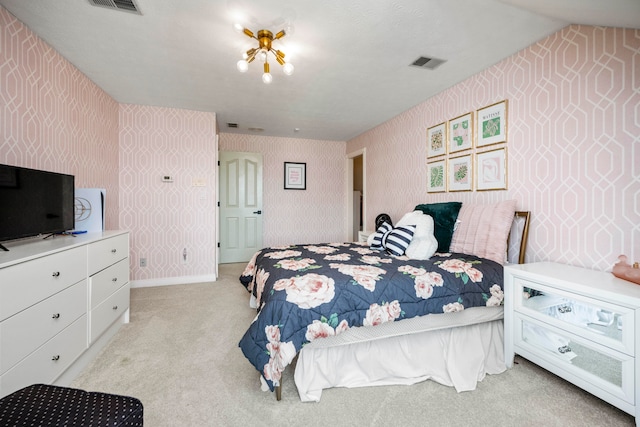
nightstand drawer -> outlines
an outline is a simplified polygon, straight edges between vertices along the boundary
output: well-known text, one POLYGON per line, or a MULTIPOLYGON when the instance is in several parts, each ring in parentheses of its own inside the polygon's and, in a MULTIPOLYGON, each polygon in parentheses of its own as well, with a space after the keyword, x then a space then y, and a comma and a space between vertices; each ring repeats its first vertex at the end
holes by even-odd
MULTIPOLYGON (((555 328, 543 322, 516 313, 515 317, 514 344, 517 353, 537 363, 536 356, 552 366, 551 371, 560 374, 553 369, 558 369, 594 386, 590 391, 601 390, 632 405, 635 403, 634 379, 635 375, 634 358, 589 340, 574 336, 563 330, 555 328)), ((599 396, 607 401, 606 396, 599 396)))
POLYGON ((602 344, 633 357, 635 353, 634 343, 635 335, 635 315, 634 310, 584 296, 561 290, 552 288, 536 282, 520 278, 514 278, 514 310, 536 319, 565 330, 597 343, 602 344))

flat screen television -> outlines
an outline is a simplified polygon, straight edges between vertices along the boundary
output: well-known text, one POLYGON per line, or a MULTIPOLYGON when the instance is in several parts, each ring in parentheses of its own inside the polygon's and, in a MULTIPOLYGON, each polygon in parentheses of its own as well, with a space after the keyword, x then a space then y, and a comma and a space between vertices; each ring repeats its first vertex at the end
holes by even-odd
POLYGON ((39 170, 0 164, 0 242, 44 234, 54 234, 74 229, 74 195, 75 187, 74 176, 70 175, 39 170))

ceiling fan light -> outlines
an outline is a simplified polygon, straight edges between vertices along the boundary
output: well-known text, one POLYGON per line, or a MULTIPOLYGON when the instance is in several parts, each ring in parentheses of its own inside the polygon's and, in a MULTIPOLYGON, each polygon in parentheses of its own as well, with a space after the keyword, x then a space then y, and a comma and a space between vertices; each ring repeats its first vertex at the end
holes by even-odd
POLYGON ((285 63, 283 67, 283 72, 287 75, 292 75, 294 71, 294 66, 290 63, 285 63))
POLYGON ((249 64, 248 63, 246 60, 242 59, 237 62, 237 69, 242 73, 248 71, 249 64))

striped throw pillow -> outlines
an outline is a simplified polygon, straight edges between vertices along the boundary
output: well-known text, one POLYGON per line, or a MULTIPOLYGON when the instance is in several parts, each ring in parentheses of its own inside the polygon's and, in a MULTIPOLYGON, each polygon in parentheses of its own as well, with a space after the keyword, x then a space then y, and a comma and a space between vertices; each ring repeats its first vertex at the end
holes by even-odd
POLYGON ((371 249, 378 250, 385 250, 392 255, 399 256, 403 255, 411 242, 411 241, 416 230, 416 225, 406 225, 395 228, 385 221, 377 230, 374 234, 370 247, 371 249))

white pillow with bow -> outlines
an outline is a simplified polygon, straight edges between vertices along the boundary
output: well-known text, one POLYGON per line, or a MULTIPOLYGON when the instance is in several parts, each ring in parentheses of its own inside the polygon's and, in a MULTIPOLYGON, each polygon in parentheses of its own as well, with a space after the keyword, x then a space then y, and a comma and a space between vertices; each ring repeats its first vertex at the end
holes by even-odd
POLYGON ((429 215, 425 214, 419 210, 408 213, 403 216, 396 226, 403 226, 407 224, 411 224, 417 227, 410 244, 405 251, 405 255, 412 259, 422 260, 429 259, 436 251, 438 247, 438 242, 434 235, 434 219, 429 215))

